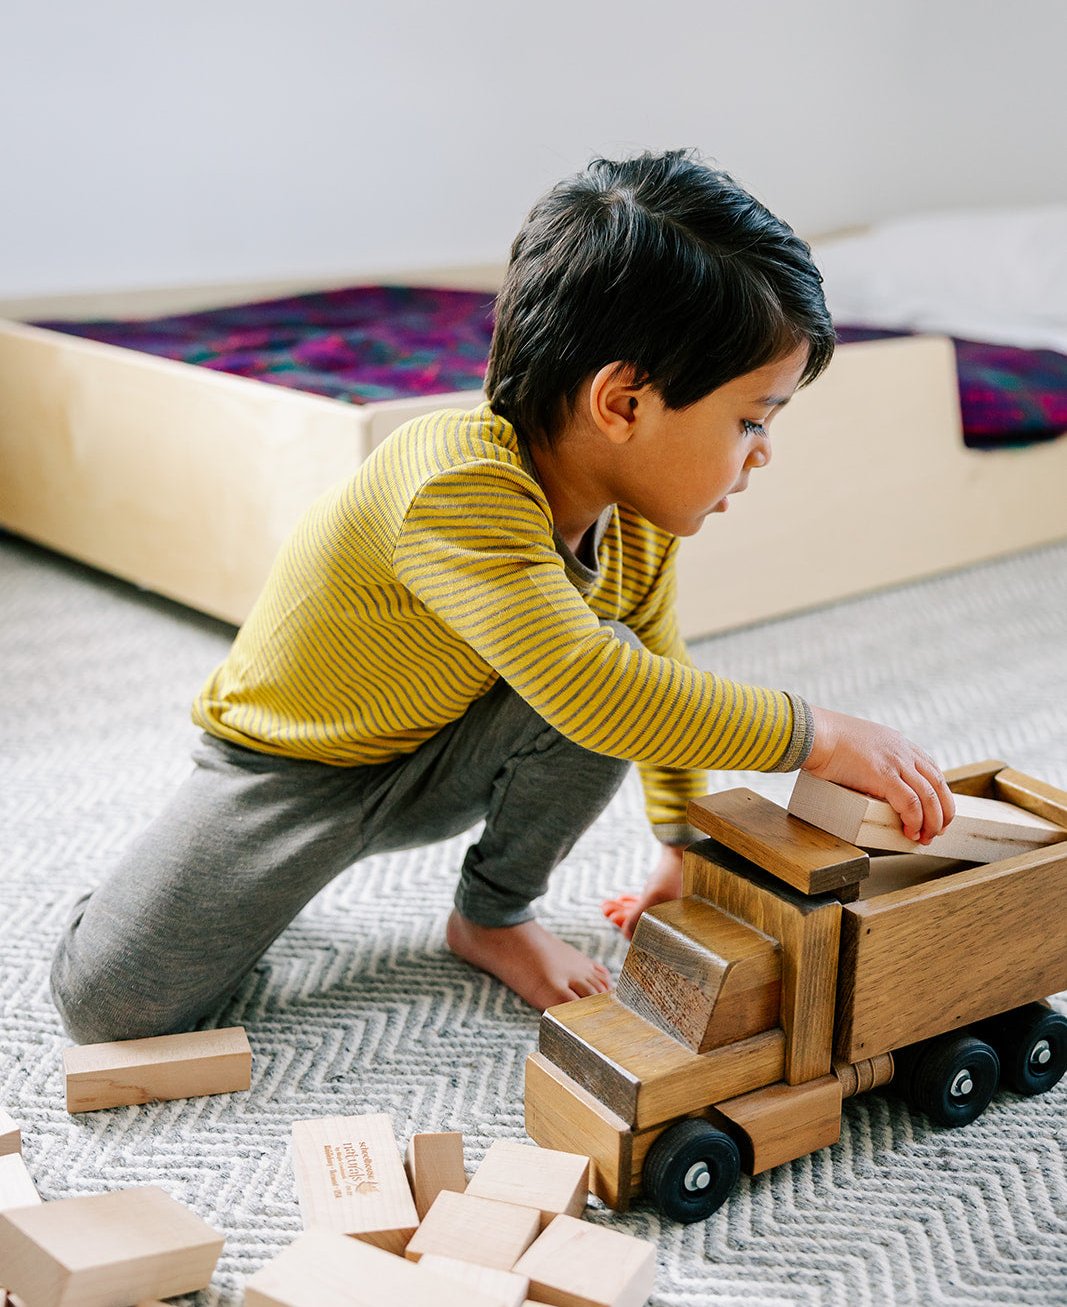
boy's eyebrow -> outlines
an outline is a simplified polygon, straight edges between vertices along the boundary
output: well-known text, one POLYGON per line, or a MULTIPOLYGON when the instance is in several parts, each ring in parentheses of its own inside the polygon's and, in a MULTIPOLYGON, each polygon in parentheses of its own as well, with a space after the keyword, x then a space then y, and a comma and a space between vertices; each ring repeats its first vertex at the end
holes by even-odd
POLYGON ((769 407, 780 407, 786 405, 792 396, 777 396, 771 395, 759 398, 755 402, 761 405, 765 405, 769 407))

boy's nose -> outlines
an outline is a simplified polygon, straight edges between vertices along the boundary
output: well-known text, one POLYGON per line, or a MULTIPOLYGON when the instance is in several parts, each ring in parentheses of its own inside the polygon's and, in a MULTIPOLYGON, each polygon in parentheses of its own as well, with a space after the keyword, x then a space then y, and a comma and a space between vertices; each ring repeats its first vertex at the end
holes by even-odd
POLYGON ((769 437, 762 437, 751 449, 746 465, 753 468, 766 466, 771 460, 772 454, 770 441, 769 437))

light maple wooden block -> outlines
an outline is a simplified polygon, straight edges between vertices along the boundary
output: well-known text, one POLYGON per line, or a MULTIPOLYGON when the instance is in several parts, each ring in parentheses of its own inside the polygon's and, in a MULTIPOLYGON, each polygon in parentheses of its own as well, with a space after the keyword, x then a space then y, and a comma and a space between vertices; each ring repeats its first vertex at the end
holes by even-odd
POLYGON ((17 1124, 7 1112, 0 1108, 0 1156, 21 1152, 21 1132, 17 1124))
POLYGON ((11 1153, 0 1157, 0 1211, 42 1202, 21 1154, 11 1153))
POLYGON ((234 1092, 250 1089, 251 1051, 243 1027, 220 1029, 70 1047, 63 1051, 68 1112, 75 1113, 182 1098, 234 1092))
POLYGON ((333 1116, 294 1122, 292 1134, 293 1161, 299 1205, 305 1229, 323 1228, 346 1234, 400 1256, 419 1221, 390 1118, 386 1113, 348 1116, 333 1116))
POLYGON ((460 1132, 416 1133, 408 1143, 405 1165, 419 1219, 423 1219, 439 1192, 446 1190, 463 1193, 467 1185, 463 1151, 463 1136, 460 1132))
POLYGON ((556 1215, 563 1213, 578 1216, 585 1210, 589 1188, 590 1159, 587 1155, 527 1145, 515 1140, 495 1140, 466 1188, 468 1194, 537 1209, 540 1215, 540 1229, 544 1229, 556 1215))
POLYGON ((107 1307, 194 1292, 208 1285, 224 1242, 223 1236, 159 1188, 145 1187, 56 1201, 0 1213, 0 1265, 9 1288, 31 1307, 107 1307))
POLYGON ((528 1276, 534 1300, 562 1307, 641 1307, 652 1293, 655 1277, 656 1247, 650 1242, 562 1214, 555 1219, 515 1265, 516 1273, 528 1276))
POLYGON ((418 1263, 418 1268, 471 1287, 490 1298, 499 1307, 522 1307, 529 1287, 529 1278, 509 1271, 483 1266, 434 1253, 425 1253, 418 1263))
POLYGON ((427 1253, 435 1253, 485 1266, 509 1271, 537 1236, 540 1228, 539 1213, 534 1209, 475 1196, 467 1193, 460 1194, 445 1190, 441 1192, 407 1246, 405 1256, 416 1261, 427 1253))
POLYGON ((246 1284, 244 1307, 499 1307, 496 1300, 472 1286, 441 1276, 374 1246, 331 1231, 317 1230, 305 1233, 257 1273, 246 1284))
POLYGON ((945 832, 924 846, 905 837, 899 817, 889 804, 801 771, 798 775, 789 804, 789 812, 814 826, 829 831, 864 847, 985 863, 1004 859, 1067 839, 1067 829, 1004 801, 961 794, 955 796, 956 816, 945 832))

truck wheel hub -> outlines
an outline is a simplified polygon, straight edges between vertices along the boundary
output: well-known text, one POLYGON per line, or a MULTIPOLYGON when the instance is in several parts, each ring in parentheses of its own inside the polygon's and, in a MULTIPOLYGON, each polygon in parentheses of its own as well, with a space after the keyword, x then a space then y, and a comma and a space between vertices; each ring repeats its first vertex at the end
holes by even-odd
POLYGON ((697 1192, 705 1189, 711 1184, 711 1174, 706 1162, 700 1161, 693 1164, 686 1173, 683 1183, 686 1190, 692 1192, 697 1192))
POLYGON ((973 1079, 969 1070, 966 1068, 958 1072, 951 1085, 950 1092, 953 1097, 960 1098, 967 1096, 971 1093, 974 1087, 973 1079))
POLYGON ((1052 1056, 1052 1052, 1050 1044, 1047 1039, 1041 1039, 1034 1047, 1030 1055, 1030 1063, 1036 1066, 1043 1066, 1048 1064, 1052 1056))

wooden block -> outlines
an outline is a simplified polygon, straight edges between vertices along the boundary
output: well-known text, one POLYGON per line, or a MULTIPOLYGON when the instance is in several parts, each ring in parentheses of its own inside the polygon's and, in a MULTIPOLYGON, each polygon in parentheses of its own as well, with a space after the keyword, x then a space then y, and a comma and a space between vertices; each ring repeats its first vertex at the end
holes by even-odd
POLYGON ((780 942, 782 963, 781 1023, 785 1040, 785 1073, 774 1077, 795 1084, 820 1077, 830 1071, 842 904, 832 897, 814 898, 796 891, 717 842, 708 840, 689 847, 683 859, 683 894, 697 894, 780 942))
POLYGON ((11 1153, 0 1157, 0 1211, 18 1207, 40 1203, 41 1200, 21 1154, 11 1153))
POLYGON ((735 1138, 740 1146, 743 1169, 754 1175, 837 1142, 840 1137, 841 1121, 842 1083, 835 1074, 828 1075, 795 1087, 780 1083, 717 1105, 709 1117, 735 1138))
POLYGON ((0 1156, 21 1152, 21 1132, 16 1122, 0 1107, 0 1156))
POLYGON ((531 1293, 536 1301, 555 1304, 559 1307, 641 1307, 652 1293, 655 1278, 656 1248, 653 1243, 562 1214, 555 1219, 515 1266, 516 1273, 529 1276, 531 1293))
POLYGON ((444 1189, 462 1193, 467 1187, 463 1150, 463 1135, 458 1132, 427 1133, 413 1134, 407 1149, 405 1165, 419 1219, 423 1218, 439 1192, 444 1189))
POLYGON ((539 1051, 612 1111, 638 1129, 698 1110, 705 1106, 782 1078, 784 1043, 781 1029, 770 1030, 727 1047, 696 1055, 621 1004, 612 994, 596 994, 551 1008, 541 1017, 539 1051))
POLYGON ((631 1150, 632 1137, 628 1123, 609 1109, 540 1053, 535 1051, 528 1056, 525 1069, 525 1122, 528 1135, 543 1147, 588 1154, 590 1159, 590 1190, 610 1206, 621 1211, 628 1209, 630 1196, 631 1150))
POLYGON ((993 798, 1007 802, 1067 829, 1067 793, 1039 780, 1010 768, 1002 768, 993 779, 993 798))
POLYGON ((473 1286, 459 1284, 454 1280, 434 1273, 376 1247, 332 1231, 318 1230, 305 1233, 248 1280, 245 1288, 244 1307, 498 1307, 498 1301, 473 1286))
POLYGON ((527 1145, 513 1140, 495 1140, 466 1188, 469 1194, 536 1209, 540 1215, 540 1229, 544 1229, 556 1215, 563 1213, 579 1217, 586 1207, 589 1184, 590 1159, 587 1155, 527 1145))
POLYGON ((868 857, 861 849, 821 829, 815 829, 793 818, 785 809, 746 788, 737 788, 690 801, 688 815, 690 823, 711 836, 726 847, 757 865, 804 894, 822 894, 861 881, 868 873, 868 857))
POLYGON ((294 1122, 292 1136, 293 1162, 301 1214, 305 1229, 321 1228, 348 1235, 401 1256, 419 1220, 402 1162, 390 1117, 386 1113, 350 1116, 333 1116, 294 1122))
POLYGON ((537 1210, 472 1195, 445 1190, 441 1192, 407 1246, 405 1256, 416 1261, 426 1253, 434 1253, 502 1270, 511 1270, 520 1256, 538 1235, 540 1224, 537 1210))
POLYGON ((1067 829, 1003 801, 965 795, 956 795, 956 816, 946 831, 925 846, 905 838, 899 818, 889 804, 800 771, 790 801, 788 810, 806 821, 852 840, 864 847, 986 863, 1018 855, 1034 848, 1067 840, 1067 829))
POLYGON ((990 865, 968 868, 929 882, 845 907, 843 915, 836 1057, 855 1063, 1067 989, 1067 846, 1057 844, 990 865))
POLYGON ((995 798, 993 783, 995 775, 1007 766, 1005 762, 998 760, 987 760, 946 770, 943 774, 951 791, 956 794, 972 795, 982 797, 995 798))
POLYGON ((648 909, 639 920, 624 963, 617 990, 618 1000, 695 1052, 703 1053, 778 1026, 781 985, 781 960, 778 942, 693 895, 648 909))
POLYGON ((250 1088, 251 1052, 243 1027, 221 1029, 71 1047, 63 1051, 68 1112, 75 1113, 173 1099, 242 1091, 250 1088))
POLYGON ((208 1285, 224 1242, 223 1236, 157 1187, 145 1187, 67 1199, 0 1213, 0 1265, 9 1288, 31 1307, 105 1307, 197 1292, 208 1285))
POLYGON ((438 1276, 472 1287, 491 1299, 499 1307, 522 1307, 529 1287, 529 1278, 510 1271, 482 1266, 434 1253, 425 1253, 418 1262, 419 1271, 428 1271, 438 1276))

